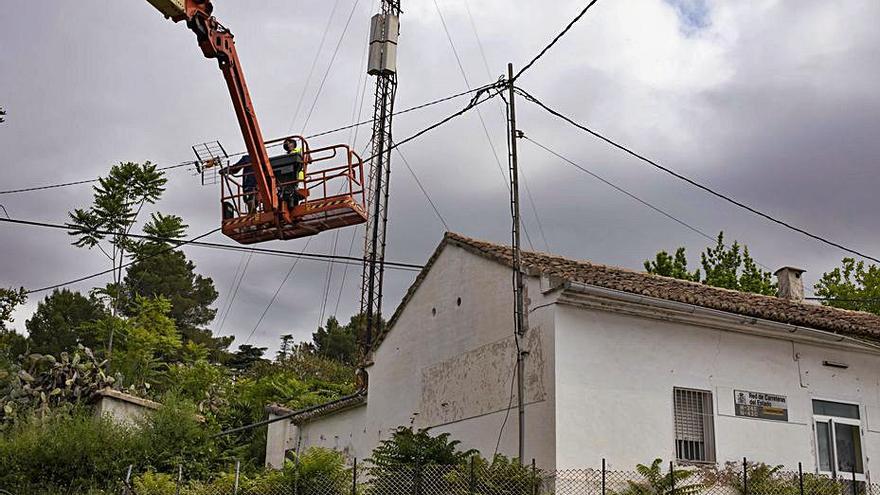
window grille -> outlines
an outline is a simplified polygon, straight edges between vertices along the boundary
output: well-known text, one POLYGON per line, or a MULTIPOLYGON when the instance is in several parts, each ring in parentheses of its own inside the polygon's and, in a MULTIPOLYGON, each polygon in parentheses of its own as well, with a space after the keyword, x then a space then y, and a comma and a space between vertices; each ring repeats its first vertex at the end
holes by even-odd
POLYGON ((715 447, 712 393, 708 391, 674 388, 674 415, 675 429, 676 459, 680 461, 693 462, 715 462, 715 447))

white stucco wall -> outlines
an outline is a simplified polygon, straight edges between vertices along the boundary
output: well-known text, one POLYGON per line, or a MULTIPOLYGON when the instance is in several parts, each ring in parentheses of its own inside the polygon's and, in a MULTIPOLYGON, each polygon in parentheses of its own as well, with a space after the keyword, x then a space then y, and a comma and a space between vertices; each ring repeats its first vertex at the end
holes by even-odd
POLYGON ((101 417, 107 417, 116 423, 123 424, 133 425, 153 411, 156 407, 150 407, 137 403, 110 396, 102 396, 96 402, 94 408, 94 415, 101 417))
POLYGON ((598 466, 605 457, 611 469, 628 469, 657 457, 668 460, 674 457, 673 386, 713 391, 717 461, 749 459, 796 468, 800 460, 808 472, 816 469, 811 397, 860 403, 862 407, 864 450, 869 471, 880 472, 880 357, 872 354, 733 332, 604 311, 559 305, 556 312, 557 462, 560 468, 598 466), (789 411, 789 422, 750 419, 734 416, 734 389, 786 395, 789 411), (849 369, 836 369, 821 365, 824 360, 847 363, 849 369))
MULTIPOLYGON (((433 433, 448 432, 466 449, 473 448, 490 457, 494 451, 510 400, 510 390, 515 360, 510 269, 455 247, 447 245, 375 354, 374 365, 369 368, 369 392, 366 406, 314 420, 300 426, 299 449, 314 445, 329 446, 363 459, 398 426, 429 427, 433 433)), ((554 460, 553 371, 553 321, 544 310, 532 313, 531 330, 526 341, 530 351, 527 368, 526 413, 527 428, 526 459, 534 458, 543 466, 552 468, 554 460)), ((513 457, 517 454, 517 415, 515 398, 501 438, 499 452, 513 457)), ((529 279, 532 305, 544 303, 536 278, 529 279)))

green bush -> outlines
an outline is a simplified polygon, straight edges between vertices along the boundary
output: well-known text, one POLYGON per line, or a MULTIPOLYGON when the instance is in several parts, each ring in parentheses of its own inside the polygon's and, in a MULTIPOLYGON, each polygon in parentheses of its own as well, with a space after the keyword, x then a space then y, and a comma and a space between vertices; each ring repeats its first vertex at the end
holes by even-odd
POLYGON ((174 478, 170 475, 152 472, 148 471, 142 475, 138 476, 133 479, 132 485, 136 494, 141 495, 175 495, 177 486, 174 478))
POLYGON ((137 460, 135 433, 131 428, 116 424, 105 418, 96 418, 87 410, 78 409, 70 413, 60 413, 41 418, 33 418, 20 422, 0 437, 0 486, 23 493, 58 493, 58 487, 68 487, 75 492, 85 492, 88 488, 112 486, 114 480, 121 480, 127 467, 137 460))
POLYGON ((617 495, 674 495, 693 495, 699 492, 704 485, 700 483, 686 483, 697 471, 680 469, 664 473, 662 459, 658 458, 652 462, 650 466, 639 464, 636 467, 637 472, 644 477, 644 481, 627 481, 628 487, 617 495))

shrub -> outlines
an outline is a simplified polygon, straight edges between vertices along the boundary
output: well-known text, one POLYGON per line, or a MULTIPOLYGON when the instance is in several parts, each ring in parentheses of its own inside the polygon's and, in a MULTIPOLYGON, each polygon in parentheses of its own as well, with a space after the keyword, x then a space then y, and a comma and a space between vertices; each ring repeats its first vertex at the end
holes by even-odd
POLYGON ((657 457, 650 466, 638 464, 635 470, 645 478, 644 482, 627 480, 628 487, 618 495, 673 495, 673 486, 675 495, 692 495, 698 493, 703 485, 699 483, 686 483, 697 471, 680 469, 663 474, 663 460, 657 457))
POLYGON ((128 465, 136 461, 133 429, 116 424, 105 418, 95 418, 86 410, 78 409, 70 413, 59 413, 40 418, 34 417, 20 422, 0 437, 0 485, 24 493, 59 493, 58 487, 69 488, 78 493, 97 486, 105 487, 114 480, 121 480, 128 465))
POLYGON ((141 495, 175 495, 177 487, 174 478, 170 475, 148 471, 142 475, 138 476, 133 479, 132 485, 136 494, 141 495))

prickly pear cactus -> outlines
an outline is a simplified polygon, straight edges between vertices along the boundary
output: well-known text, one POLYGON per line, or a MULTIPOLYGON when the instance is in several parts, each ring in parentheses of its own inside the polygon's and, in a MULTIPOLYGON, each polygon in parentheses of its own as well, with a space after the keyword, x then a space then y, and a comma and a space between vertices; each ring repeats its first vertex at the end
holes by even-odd
POLYGON ((9 370, 0 370, 0 422, 8 422, 25 413, 32 412, 42 414, 53 408, 65 405, 82 403, 91 399, 96 392, 107 387, 114 387, 118 378, 106 374, 106 361, 99 361, 90 349, 80 346, 71 353, 61 353, 58 358, 51 355, 33 354, 21 356, 19 362, 9 370))

